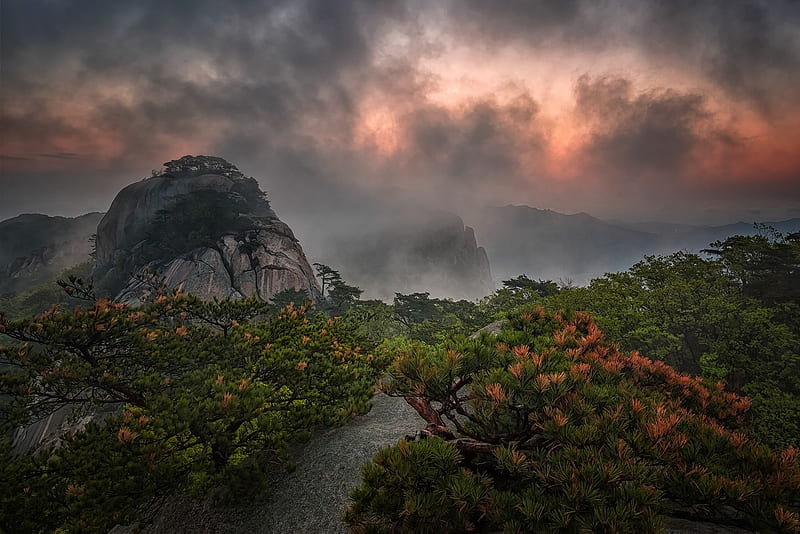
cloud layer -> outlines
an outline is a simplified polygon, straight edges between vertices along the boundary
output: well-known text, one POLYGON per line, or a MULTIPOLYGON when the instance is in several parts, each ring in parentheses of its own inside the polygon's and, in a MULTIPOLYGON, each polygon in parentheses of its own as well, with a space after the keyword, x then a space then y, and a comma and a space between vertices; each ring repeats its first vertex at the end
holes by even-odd
POLYGON ((25 211, 73 213, 105 208, 117 190, 168 160, 186 154, 219 154, 262 181, 280 214, 304 236, 318 235, 323 222, 336 214, 356 225, 363 208, 391 199, 452 209, 464 215, 481 206, 511 202, 623 218, 726 220, 759 208, 766 216, 787 216, 800 207, 800 37, 800 3, 789 1, 609 1, 509 2, 392 0, 239 1, 117 2, 10 0, 3 3, 0 165, 3 190, 0 219, 25 211))

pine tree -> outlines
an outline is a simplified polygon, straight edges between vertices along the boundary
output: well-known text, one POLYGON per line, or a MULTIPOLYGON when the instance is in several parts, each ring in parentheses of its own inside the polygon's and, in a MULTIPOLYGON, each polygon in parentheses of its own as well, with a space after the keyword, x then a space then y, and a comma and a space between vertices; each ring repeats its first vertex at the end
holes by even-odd
MULTIPOLYGON (((66 312, 56 307, 32 319, 12 321, 0 316, 0 333, 13 342, 0 348, 0 394, 9 400, 2 407, 4 429, 43 419, 64 406, 82 414, 96 413, 104 406, 112 414, 63 439, 60 447, 31 455, 13 456, 6 441, 0 491, 4 509, 0 529, 18 532, 64 528, 80 531, 101 531, 133 517, 156 496, 219 487, 223 494, 253 493, 265 484, 267 472, 287 466, 290 446, 321 425, 335 425, 366 409, 378 371, 374 358, 357 347, 358 341, 344 322, 321 315, 309 316, 305 307, 290 304, 269 321, 260 321, 268 306, 257 299, 203 302, 191 296, 174 293, 156 297, 153 302, 136 308, 100 299, 66 312)), ((71 293, 92 296, 75 280, 64 285, 71 293)))
POLYGON ((547 314, 539 307, 511 315, 499 336, 484 334, 476 339, 462 339, 433 348, 416 345, 398 356, 382 389, 388 394, 403 397, 427 423, 417 439, 381 450, 362 472, 362 486, 353 491, 345 520, 355 532, 501 531, 506 532, 659 532, 669 515, 694 518, 726 524, 746 524, 761 531, 796 532, 800 526, 800 468, 797 448, 775 452, 741 431, 749 406, 748 399, 726 391, 721 384, 679 373, 665 364, 634 353, 624 354, 607 342, 592 317, 585 313, 547 314))

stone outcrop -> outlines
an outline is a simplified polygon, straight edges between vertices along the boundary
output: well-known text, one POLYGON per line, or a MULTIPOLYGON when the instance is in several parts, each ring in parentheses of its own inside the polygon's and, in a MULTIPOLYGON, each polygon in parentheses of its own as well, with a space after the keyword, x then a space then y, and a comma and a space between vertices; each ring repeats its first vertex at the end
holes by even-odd
POLYGON ((408 209, 398 214, 387 213, 374 217, 369 226, 331 239, 322 254, 322 262, 337 266, 345 279, 364 289, 367 296, 374 298, 391 299, 395 293, 428 292, 437 297, 476 299, 492 293, 495 289, 486 252, 483 247, 478 246, 473 228, 465 225, 461 218, 451 213, 408 209))
POLYGON ((153 272, 170 288, 177 288, 205 299, 257 296, 265 300, 286 289, 306 290, 312 298, 318 298, 319 290, 313 272, 298 241, 289 227, 278 218, 255 179, 244 176, 237 168, 221 158, 187 156, 167 163, 162 173, 130 185, 118 194, 97 230, 97 265, 95 276, 102 288, 117 296, 118 301, 136 304, 147 298, 152 290, 151 282, 131 273, 153 272))
MULTIPOLYGON (((176 288, 204 299, 257 296, 265 300, 286 289, 306 290, 313 299, 318 298, 319 289, 310 266, 299 243, 288 226, 280 221, 254 179, 245 177, 237 168, 220 158, 188 156, 166 163, 164 172, 124 188, 117 196, 97 227, 95 283, 99 293, 117 295, 117 301, 135 305, 145 301, 155 288, 151 280, 130 274, 150 270, 169 288, 176 288)), ((71 407, 62 408, 44 419, 18 429, 14 435, 14 449, 18 452, 38 450, 58 443, 63 436, 81 429, 89 421, 99 421, 119 407, 110 403, 104 412, 94 408, 85 411, 71 407)), ((90 234, 86 234, 85 245, 78 251, 88 259, 90 234)), ((58 219, 44 216, 21 216, 35 218, 38 222, 58 219)), ((101 214, 92 214, 97 221, 101 214)))
MULTIPOLYGON (((279 221, 272 221, 268 226, 251 231, 244 240, 229 234, 221 236, 215 245, 199 248, 165 263, 156 270, 168 288, 176 288, 205 299, 218 298, 236 299, 255 295, 265 300, 286 289, 305 289, 314 299, 319 293, 313 273, 298 243, 288 226, 279 221)), ((147 281, 133 278, 118 295, 117 300, 135 305, 139 303, 149 295, 151 286, 147 281)))

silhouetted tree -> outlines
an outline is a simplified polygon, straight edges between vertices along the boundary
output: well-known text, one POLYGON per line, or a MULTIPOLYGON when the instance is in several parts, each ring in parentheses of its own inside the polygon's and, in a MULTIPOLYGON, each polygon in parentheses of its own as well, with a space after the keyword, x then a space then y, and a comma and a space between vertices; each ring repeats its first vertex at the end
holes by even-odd
POLYGON ((328 266, 320 263, 314 262, 314 266, 317 272, 317 276, 320 280, 321 284, 321 294, 323 298, 326 296, 326 288, 330 288, 334 282, 341 282, 341 276, 339 272, 328 266))

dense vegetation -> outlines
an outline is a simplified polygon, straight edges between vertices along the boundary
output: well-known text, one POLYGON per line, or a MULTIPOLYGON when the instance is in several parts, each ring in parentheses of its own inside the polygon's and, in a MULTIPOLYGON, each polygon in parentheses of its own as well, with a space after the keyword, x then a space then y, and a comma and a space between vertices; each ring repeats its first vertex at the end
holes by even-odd
MULTIPOLYGON (((309 315, 305 307, 288 306, 268 321, 256 320, 269 310, 266 304, 255 299, 232 302, 201 302, 191 297, 172 293, 134 310, 101 298, 67 312, 56 307, 32 319, 0 320, 0 332, 19 343, 0 348, 0 357, 7 367, 0 376, 0 391, 10 399, 2 408, 6 429, 43 418, 66 406, 79 416, 101 412, 104 405, 113 408, 102 422, 92 421, 82 431, 64 437, 59 447, 33 455, 13 455, 8 442, 3 444, 2 500, 4 510, 1 527, 9 533, 58 529, 98 531, 135 518, 154 497, 188 491, 252 492, 263 485, 270 470, 287 465, 289 446, 318 426, 337 424, 366 409, 380 366, 371 354, 365 353, 343 321, 322 315, 309 315)), ((73 295, 83 292, 78 284, 64 284, 73 295)))
POLYGON ((623 350, 638 350, 652 358, 661 360, 684 372, 697 373, 709 378, 724 381, 732 390, 749 396, 754 406, 748 425, 762 439, 776 446, 800 445, 800 234, 785 236, 778 234, 747 237, 737 236, 712 245, 710 258, 681 252, 665 257, 648 257, 625 272, 607 275, 584 287, 563 291, 543 301, 549 308, 591 311, 610 340, 618 342, 623 350))
POLYGON ((404 336, 434 344, 457 334, 469 334, 491 322, 502 318, 506 312, 534 303, 551 310, 590 311, 608 339, 627 351, 637 350, 655 360, 663 361, 681 372, 700 375, 711 380, 722 380, 730 390, 749 397, 753 407, 747 418, 747 428, 764 442, 777 447, 800 446, 800 234, 784 235, 768 232, 754 236, 737 236, 715 244, 702 255, 679 252, 669 256, 650 256, 622 273, 607 274, 584 287, 561 287, 551 281, 533 280, 523 275, 505 282, 503 287, 479 303, 430 298, 428 294, 397 295, 393 305, 376 302, 363 302, 350 313, 356 314, 366 330, 385 337, 404 336))
MULTIPOLYGON (((0 295, 0 313, 9 318, 24 318, 36 315, 48 309, 54 305, 70 308, 80 303, 79 299, 72 297, 66 293, 55 283, 48 281, 48 282, 34 285, 19 293, 9 293, 0 295)), ((89 276, 94 266, 92 262, 86 262, 75 266, 61 273, 61 278, 66 279, 72 276, 83 279, 89 276)))
POLYGON ((722 384, 692 377, 636 353, 624 354, 603 340, 603 335, 589 314, 547 315, 541 307, 510 315, 500 335, 452 341, 435 348, 416 347, 399 356, 383 389, 389 394, 404 397, 428 423, 418 442, 405 442, 380 451, 363 470, 363 485, 354 491, 345 520, 356 532, 653 532, 663 527, 665 515, 676 515, 754 527, 760 531, 795 532, 800 526, 795 511, 800 504, 800 467, 796 448, 777 454, 739 431, 750 401, 724 390, 722 384))
MULTIPOLYGON (((201 302, 190 296, 165 292, 152 302, 136 309, 93 297, 77 279, 90 265, 65 274, 64 291, 51 285, 0 300, 0 404, 5 430, 45 417, 64 406, 96 418, 74 434, 62 436, 59 447, 28 455, 12 451, 8 432, 0 450, 2 456, 0 529, 25 532, 56 529, 96 531, 143 516, 157 496, 194 492, 226 498, 262 488, 271 472, 291 465, 290 446, 321 425, 335 425, 366 409, 374 382, 385 372, 388 358, 397 356, 386 391, 408 398, 430 426, 420 434, 429 437, 382 451, 367 468, 347 519, 355 531, 498 530, 549 530, 650 531, 662 524, 664 515, 702 516, 720 522, 743 521, 761 530, 797 530, 797 449, 800 434, 800 235, 765 234, 717 242, 702 255, 682 253, 645 259, 627 271, 602 277, 577 289, 520 275, 480 302, 434 298, 428 293, 396 294, 392 303, 361 299, 361 289, 346 283, 334 268, 316 263, 324 298, 315 304, 304 291, 287 290, 266 303, 255 300, 201 302), (492 322, 499 336, 465 337, 492 322)), ((186 207, 186 224, 209 210, 201 203, 186 207)), ((202 227, 195 236, 201 241, 218 231, 202 227)))

